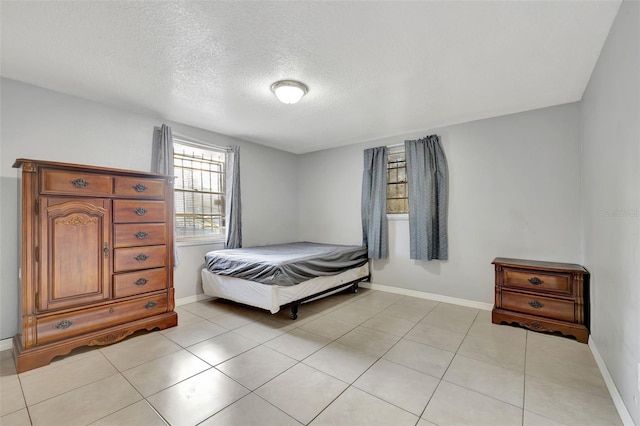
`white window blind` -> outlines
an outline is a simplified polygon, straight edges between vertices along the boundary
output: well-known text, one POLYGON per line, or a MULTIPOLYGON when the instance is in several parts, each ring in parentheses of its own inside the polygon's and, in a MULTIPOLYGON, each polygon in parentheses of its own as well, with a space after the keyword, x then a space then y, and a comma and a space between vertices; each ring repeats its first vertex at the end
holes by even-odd
POLYGON ((200 240, 209 240, 213 241, 225 239, 225 151, 221 149, 202 147, 174 137, 174 172, 176 177, 174 186, 175 206, 176 236, 179 241, 200 240))

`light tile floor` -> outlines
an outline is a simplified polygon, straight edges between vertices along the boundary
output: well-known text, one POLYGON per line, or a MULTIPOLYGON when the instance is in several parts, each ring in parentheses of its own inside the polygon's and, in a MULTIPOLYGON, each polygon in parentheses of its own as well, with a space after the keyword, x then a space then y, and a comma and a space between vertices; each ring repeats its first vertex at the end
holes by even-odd
POLYGON ((81 348, 47 366, 17 375, 10 350, 0 353, 1 425, 198 425, 406 425, 617 425, 622 424, 588 346, 568 339, 535 333, 522 329, 491 324, 490 312, 361 288, 358 294, 340 294, 301 306, 298 321, 289 320, 288 311, 274 314, 217 300, 200 302, 178 307, 180 326, 160 332, 140 333, 114 345, 97 348, 81 348))

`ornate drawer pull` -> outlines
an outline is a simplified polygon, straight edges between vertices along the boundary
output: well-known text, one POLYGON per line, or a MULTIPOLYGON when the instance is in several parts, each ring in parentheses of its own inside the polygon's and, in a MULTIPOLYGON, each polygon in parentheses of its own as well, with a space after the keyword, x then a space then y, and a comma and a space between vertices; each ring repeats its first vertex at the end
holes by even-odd
POLYGON ((83 188, 89 185, 90 183, 90 182, 83 179, 84 178, 79 178, 77 179, 71 181, 71 182, 75 187, 79 188, 83 188))
POLYGON ((135 234, 134 235, 139 239, 145 239, 148 235, 148 233, 144 231, 140 231, 135 234))
POLYGON ((143 192, 149 188, 140 183, 137 184, 132 187, 138 192, 143 192))
POLYGON ((528 304, 532 307, 538 309, 544 306, 543 304, 536 300, 533 300, 528 302, 528 304))
POLYGON ((134 284, 138 286, 142 286, 148 283, 148 280, 144 278, 141 278, 136 281, 135 282, 134 284))
POLYGON ((157 303, 152 301, 148 301, 144 306, 145 309, 151 309, 157 306, 157 303))
POLYGON ((104 244, 103 252, 105 260, 106 259, 109 257, 109 245, 106 241, 104 244))
POLYGON ((534 277, 527 280, 533 285, 539 285, 543 283, 545 281, 540 280, 538 277, 534 277))
POLYGON ((148 210, 143 207, 139 207, 134 210, 134 211, 138 216, 142 216, 148 212, 148 210))
POLYGON ((115 311, 116 310, 112 307, 111 307, 108 312, 110 313, 108 314, 113 314, 115 311))
POLYGON ((53 326, 57 329, 63 330, 70 327, 73 323, 73 321, 67 320, 61 320, 61 321, 53 326))
POLYGON ((149 257, 146 255, 142 253, 135 257, 135 260, 140 261, 144 261, 148 259, 149 257))

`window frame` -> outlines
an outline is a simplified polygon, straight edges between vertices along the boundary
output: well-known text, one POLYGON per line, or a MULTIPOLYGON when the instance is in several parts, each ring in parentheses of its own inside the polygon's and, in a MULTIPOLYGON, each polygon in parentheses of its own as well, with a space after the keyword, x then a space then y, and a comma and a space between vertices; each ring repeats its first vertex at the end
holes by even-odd
POLYGON ((387 156, 387 189, 386 210, 386 214, 389 219, 396 220, 408 218, 409 209, 408 202, 408 178, 406 172, 406 156, 405 152, 404 145, 400 145, 398 146, 392 146, 388 147, 387 156), (389 192, 389 185, 399 184, 397 183, 405 183, 405 191, 406 197, 398 197, 393 199, 407 199, 407 207, 406 211, 402 212, 389 212, 388 196, 389 192), (404 167, 399 167, 405 169, 405 181, 390 183, 389 180, 389 173, 391 161, 391 156, 397 154, 403 154, 404 162, 405 163, 404 167))
POLYGON ((183 136, 174 135, 172 143, 173 151, 174 173, 175 181, 173 190, 174 202, 174 224, 176 232, 175 241, 178 246, 210 244, 224 243, 226 235, 226 162, 225 153, 229 150, 226 148, 193 140, 183 136), (204 194, 214 194, 220 197, 221 201, 220 213, 219 216, 220 225, 220 235, 208 235, 180 236, 178 233, 178 225, 177 198, 178 194, 183 192, 184 187, 177 187, 177 182, 181 179, 177 172, 180 167, 176 167, 176 144, 199 150, 214 152, 223 156, 222 165, 222 170, 219 172, 208 172, 211 173, 219 173, 222 180, 222 187, 220 191, 203 191, 204 194))

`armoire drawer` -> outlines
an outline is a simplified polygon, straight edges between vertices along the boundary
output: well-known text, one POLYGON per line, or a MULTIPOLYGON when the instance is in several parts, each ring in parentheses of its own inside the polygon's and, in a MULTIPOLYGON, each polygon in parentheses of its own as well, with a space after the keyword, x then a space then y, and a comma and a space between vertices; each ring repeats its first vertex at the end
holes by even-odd
POLYGON ((150 246, 127 248, 119 248, 114 250, 115 254, 114 259, 114 272, 132 271, 137 270, 162 267, 166 266, 167 254, 165 245, 150 246))
POLYGON ((72 171, 50 170, 43 170, 41 176, 41 194, 48 194, 81 195, 94 196, 111 196, 113 191, 113 176, 78 172, 72 171))
POLYGON ((146 198, 155 199, 163 199, 165 184, 164 180, 146 178, 130 177, 124 177, 116 176, 114 179, 114 195, 117 197, 146 198))
POLYGON ((502 305, 503 309, 530 314, 570 322, 575 322, 575 303, 572 301, 552 298, 539 295, 516 293, 510 291, 502 290, 502 305))
POLYGON ((161 245, 166 243, 166 228, 164 223, 137 223, 135 224, 118 224, 114 225, 115 248, 126 247, 131 247, 153 245, 161 245))
POLYGON ((154 295, 92 308, 39 318, 37 320, 37 339, 39 345, 95 331, 112 326, 159 314, 167 311, 167 293, 154 295))
POLYGON ((166 268, 160 268, 158 269, 151 269, 119 274, 114 275, 113 279, 114 283, 114 298, 120 298, 135 295, 158 290, 166 288, 166 268))
POLYGON ((114 200, 113 217, 115 223, 161 222, 166 222, 166 212, 165 203, 161 201, 118 200, 114 200))

